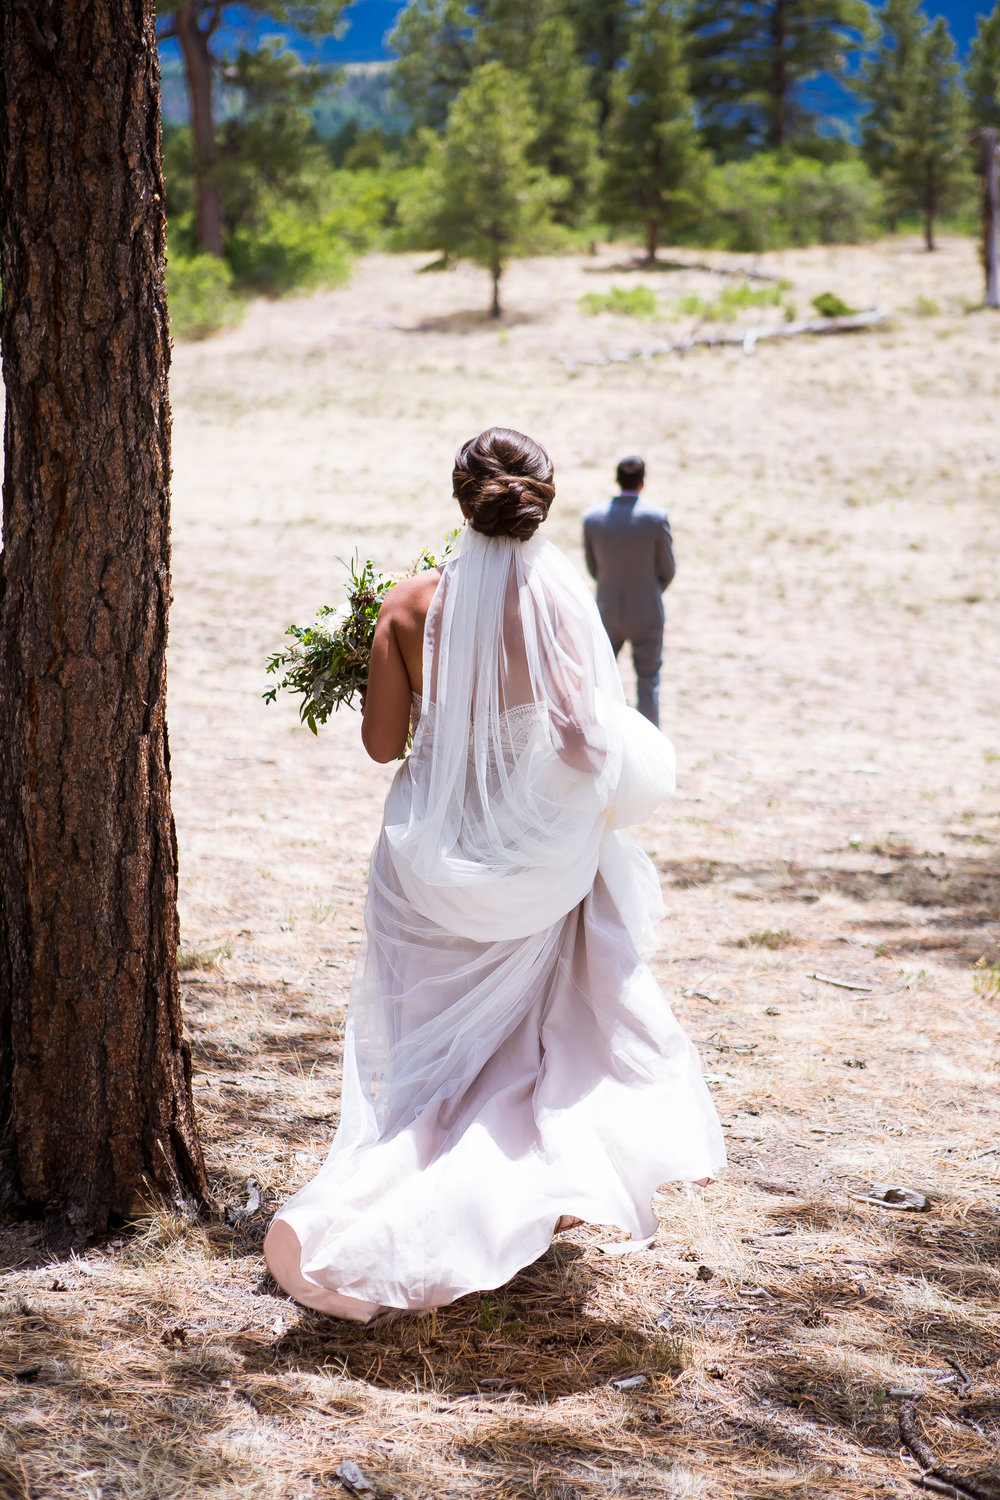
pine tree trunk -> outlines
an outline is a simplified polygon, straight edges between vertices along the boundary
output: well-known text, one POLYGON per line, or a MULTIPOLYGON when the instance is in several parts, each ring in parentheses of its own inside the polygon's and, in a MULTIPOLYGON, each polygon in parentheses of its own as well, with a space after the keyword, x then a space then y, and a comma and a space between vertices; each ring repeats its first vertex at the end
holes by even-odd
POLYGON ((770 86, 770 105, 767 135, 767 145, 773 149, 778 149, 784 144, 787 132, 788 97, 789 85, 785 52, 787 39, 786 16, 786 0, 773 0, 773 9, 771 14, 770 39, 772 52, 770 86))
POLYGON ((492 300, 490 312, 490 316, 495 319, 499 319, 502 315, 499 297, 499 289, 502 272, 502 265, 496 259, 491 265, 492 287, 492 300))
POLYGON ((197 244, 201 251, 223 257, 223 221, 221 200, 214 172, 217 152, 213 114, 212 85, 212 60, 207 38, 199 28, 191 0, 187 0, 178 7, 176 15, 176 31, 184 62, 195 154, 195 223, 197 244))
POLYGON ((652 220, 647 223, 646 243, 647 259, 650 263, 655 262, 659 246, 659 224, 657 220, 652 220))
POLYGON ((0 609, 0 1208, 26 1209, 47 1218, 54 1237, 80 1239, 129 1214, 152 1194, 209 1196, 191 1100, 189 1052, 183 1040, 177 975, 176 844, 170 806, 165 704, 165 654, 169 597, 169 350, 163 277, 164 227, 154 0, 50 0, 49 4, 0 5, 0 274, 4 291, 0 324, 6 404, 0 609))
POLYGON ((978 132, 981 156, 981 171, 983 186, 982 225, 984 274, 985 278, 985 302, 988 307, 1000 309, 1000 198, 998 183, 998 141, 1000 134, 995 128, 985 127, 978 132))
POLYGON ((936 211, 936 202, 933 196, 929 196, 924 202, 924 229, 925 247, 928 252, 934 252, 936 248, 934 234, 936 211))

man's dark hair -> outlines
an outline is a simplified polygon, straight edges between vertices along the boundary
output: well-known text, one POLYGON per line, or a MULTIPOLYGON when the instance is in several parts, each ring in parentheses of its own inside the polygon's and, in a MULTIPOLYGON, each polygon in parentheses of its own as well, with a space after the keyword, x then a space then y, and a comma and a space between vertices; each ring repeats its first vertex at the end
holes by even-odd
POLYGON ((624 492, 637 490, 644 481, 645 471, 645 464, 641 457, 633 455, 621 460, 617 466, 616 479, 620 490, 624 492))

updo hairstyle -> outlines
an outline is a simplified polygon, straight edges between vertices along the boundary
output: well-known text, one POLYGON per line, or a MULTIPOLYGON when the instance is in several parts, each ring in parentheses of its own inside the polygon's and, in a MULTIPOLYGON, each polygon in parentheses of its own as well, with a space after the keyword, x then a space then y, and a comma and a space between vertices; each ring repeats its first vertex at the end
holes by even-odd
POLYGON ((489 537, 505 536, 520 541, 527 541, 547 515, 555 494, 552 463, 544 449, 527 435, 502 427, 492 427, 464 444, 457 453, 453 473, 453 491, 471 528, 489 537))

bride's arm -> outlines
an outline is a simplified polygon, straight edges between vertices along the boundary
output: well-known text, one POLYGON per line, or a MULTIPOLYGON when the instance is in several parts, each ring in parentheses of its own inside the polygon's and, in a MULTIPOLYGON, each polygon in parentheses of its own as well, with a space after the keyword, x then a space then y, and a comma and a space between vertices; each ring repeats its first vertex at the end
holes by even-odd
POLYGON ((397 638, 392 599, 393 589, 383 602, 376 627, 370 661, 368 682, 363 705, 362 739, 365 749, 374 760, 384 763, 399 758, 405 751, 410 715, 411 690, 404 659, 397 638))
POLYGON ((405 752, 410 723, 412 691, 421 689, 419 678, 425 617, 438 577, 436 572, 405 579, 388 592, 380 609, 371 652, 368 683, 363 704, 362 741, 368 753, 374 760, 384 763, 400 758, 405 752))

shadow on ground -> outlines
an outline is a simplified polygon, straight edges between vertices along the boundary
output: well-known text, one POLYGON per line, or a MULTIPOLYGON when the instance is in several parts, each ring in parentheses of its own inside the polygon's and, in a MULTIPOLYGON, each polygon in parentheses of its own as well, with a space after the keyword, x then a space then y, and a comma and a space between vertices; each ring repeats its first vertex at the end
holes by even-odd
POLYGON ((879 932, 886 940, 886 953, 933 951, 946 963, 967 966, 985 955, 991 962, 997 955, 997 914, 1000 910, 1000 858, 936 856, 910 849, 887 853, 881 866, 856 868, 786 861, 735 862, 706 858, 655 861, 665 884, 680 890, 700 886, 726 886, 736 898, 816 902, 825 892, 834 892, 858 904, 892 901, 914 910, 911 918, 859 919, 847 925, 879 932), (933 928, 931 935, 893 938, 893 932, 913 925, 933 928))

